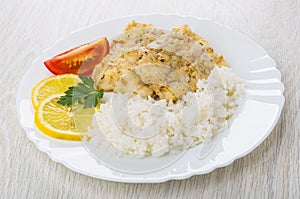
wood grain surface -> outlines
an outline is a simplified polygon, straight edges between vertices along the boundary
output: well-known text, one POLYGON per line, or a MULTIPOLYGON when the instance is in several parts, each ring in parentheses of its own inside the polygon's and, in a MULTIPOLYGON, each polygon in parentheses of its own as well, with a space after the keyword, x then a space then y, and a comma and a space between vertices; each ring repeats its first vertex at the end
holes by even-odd
POLYGON ((0 15, 0 52, 1 60, 0 67, 1 71, 0 86, 1 90, 0 103, 0 198, 210 198, 299 198, 300 186, 300 105, 300 5, 300 0, 255 0, 251 1, 237 0, 218 1, 198 0, 168 0, 135 1, 131 0, 110 0, 104 1, 88 0, 84 1, 74 0, 24 0, 2 0, 0 15), (39 151, 33 142, 29 141, 19 123, 16 108, 16 90, 23 75, 30 66, 31 62, 46 48, 72 31, 103 20, 123 16, 143 13, 173 13, 208 18, 216 20, 245 34, 265 48, 276 61, 281 72, 285 88, 286 103, 280 120, 271 134, 263 143, 247 156, 237 160, 229 166, 218 169, 206 175, 195 176, 185 180, 173 181, 157 184, 133 184, 109 182, 85 176, 71 171, 62 165, 54 162, 45 154, 39 151))

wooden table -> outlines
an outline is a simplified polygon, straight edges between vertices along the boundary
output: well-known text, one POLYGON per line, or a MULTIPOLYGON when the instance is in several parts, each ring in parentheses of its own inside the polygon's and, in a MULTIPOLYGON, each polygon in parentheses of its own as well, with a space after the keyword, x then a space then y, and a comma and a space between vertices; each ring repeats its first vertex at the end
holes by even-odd
POLYGON ((71 0, 49 0, 41 1, 35 0, 27 1, 7 0, 1 2, 0 23, 0 37, 1 73, 0 86, 2 95, 0 97, 0 167, 0 198, 172 198, 299 198, 300 188, 300 81, 300 0, 279 0, 275 1, 261 0, 246 1, 240 0, 215 1, 201 0, 179 1, 153 0, 149 1, 119 0, 100 1, 92 0, 83 1, 71 0), (26 138, 25 132, 19 124, 16 109, 16 90, 23 75, 35 57, 57 40, 65 36, 70 32, 102 20, 140 13, 175 13, 183 15, 191 15, 199 17, 210 18, 233 28, 247 35, 265 48, 276 61, 282 73, 282 80, 285 85, 285 91, 286 103, 280 120, 270 136, 250 154, 238 160, 225 168, 218 169, 209 174, 199 176, 195 176, 185 180, 168 182, 159 184, 131 184, 110 182, 92 178, 71 171, 62 165, 54 162, 45 154, 39 151, 35 145, 26 138))

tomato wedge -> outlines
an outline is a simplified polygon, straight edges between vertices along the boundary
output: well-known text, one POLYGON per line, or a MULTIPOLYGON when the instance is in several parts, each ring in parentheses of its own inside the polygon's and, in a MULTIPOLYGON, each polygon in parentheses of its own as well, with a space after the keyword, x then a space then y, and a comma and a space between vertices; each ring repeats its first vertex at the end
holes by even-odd
POLYGON ((101 39, 90 43, 89 43, 73 48, 67 51, 57 55, 51 59, 44 62, 45 65, 49 71, 56 75, 70 73, 87 76, 91 75, 93 70, 96 65, 102 61, 103 57, 107 55, 110 49, 108 39, 105 37, 101 39))

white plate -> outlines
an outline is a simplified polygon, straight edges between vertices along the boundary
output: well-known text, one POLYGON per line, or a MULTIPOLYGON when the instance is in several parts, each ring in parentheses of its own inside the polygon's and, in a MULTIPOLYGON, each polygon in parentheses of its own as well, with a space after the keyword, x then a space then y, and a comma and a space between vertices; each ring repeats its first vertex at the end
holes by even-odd
POLYGON ((200 19, 193 17, 185 17, 174 15, 168 15, 155 14, 151 15, 142 15, 120 18, 102 22, 85 28, 72 33, 65 38, 55 43, 55 45, 45 50, 40 57, 34 60, 31 66, 24 76, 19 87, 17 97, 17 107, 20 120, 22 126, 25 130, 29 139, 33 141, 41 151, 47 153, 52 160, 61 163, 70 169, 86 175, 107 180, 123 182, 162 182, 173 179, 184 179, 194 175, 204 174, 212 171, 217 168, 227 166, 235 160, 246 155, 257 147, 271 132, 278 120, 284 103, 283 91, 284 87, 281 81, 281 73, 277 70, 275 61, 268 56, 265 50, 247 37, 233 30, 208 19, 200 19), (128 22, 133 19, 139 22, 154 24, 165 29, 169 29, 182 24, 188 24, 196 32, 205 38, 214 48, 219 53, 224 55, 226 60, 238 76, 245 81, 246 90, 245 103, 229 129, 221 134, 221 138, 210 154, 204 158, 199 158, 193 149, 189 150, 178 160, 172 164, 162 169, 151 172, 137 174, 120 172, 98 163, 87 151, 81 143, 61 141, 47 137, 35 128, 33 120, 33 109, 31 105, 30 94, 34 85, 44 78, 51 75, 43 65, 43 61, 48 59, 59 53, 78 45, 98 39, 104 36, 110 38, 119 33, 128 22))

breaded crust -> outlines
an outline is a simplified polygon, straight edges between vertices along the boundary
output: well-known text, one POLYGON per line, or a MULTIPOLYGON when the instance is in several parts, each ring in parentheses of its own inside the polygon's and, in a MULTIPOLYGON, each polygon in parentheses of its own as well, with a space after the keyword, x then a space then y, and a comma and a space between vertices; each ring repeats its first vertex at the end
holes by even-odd
POLYGON ((112 41, 110 54, 105 57, 95 68, 92 76, 98 89, 102 89, 109 91, 138 94, 144 97, 150 96, 154 98, 170 100, 175 101, 180 98, 188 91, 194 91, 197 89, 196 84, 199 79, 205 79, 209 76, 210 72, 216 65, 219 66, 227 65, 222 55, 215 53, 207 41, 192 31, 186 24, 173 29, 172 32, 166 32, 150 24, 143 24, 132 21, 124 28, 124 33, 112 41))
POLYGON ((216 53, 213 49, 205 39, 194 32, 193 32, 187 24, 185 24, 178 27, 171 29, 175 32, 181 33, 181 34, 185 35, 190 38, 197 42, 204 47, 214 61, 217 66, 227 66, 227 64, 223 56, 216 53))

